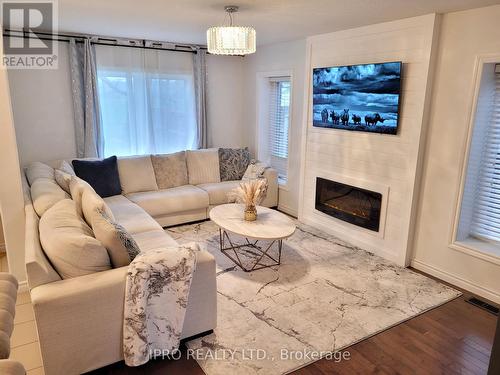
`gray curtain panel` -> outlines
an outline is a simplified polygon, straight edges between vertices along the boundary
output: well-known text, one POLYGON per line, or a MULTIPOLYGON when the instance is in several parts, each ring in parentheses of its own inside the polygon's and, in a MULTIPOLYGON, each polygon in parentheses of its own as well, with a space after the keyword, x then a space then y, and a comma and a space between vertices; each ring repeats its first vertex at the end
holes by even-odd
POLYGON ((206 65, 206 50, 198 48, 196 54, 193 54, 194 76, 195 92, 197 119, 197 148, 207 148, 207 108, 206 85, 207 76, 206 65))
POLYGON ((74 112, 75 124, 75 132, 77 152, 77 157, 103 157, 103 140, 97 88, 97 77, 94 48, 89 39, 85 39, 83 43, 77 43, 75 39, 71 39, 69 52, 70 60, 70 69, 72 88, 74 112))

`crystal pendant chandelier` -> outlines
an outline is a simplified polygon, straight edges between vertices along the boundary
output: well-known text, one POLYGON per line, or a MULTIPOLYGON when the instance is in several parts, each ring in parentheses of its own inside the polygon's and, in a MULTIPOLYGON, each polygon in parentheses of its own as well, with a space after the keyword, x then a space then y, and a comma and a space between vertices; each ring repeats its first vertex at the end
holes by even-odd
POLYGON ((254 53, 256 50, 256 32, 253 27, 235 26, 233 24, 233 13, 238 12, 238 6, 225 6, 224 9, 228 13, 230 21, 230 26, 220 26, 210 27, 207 31, 207 37, 208 51, 210 54, 225 55, 244 55, 254 53))

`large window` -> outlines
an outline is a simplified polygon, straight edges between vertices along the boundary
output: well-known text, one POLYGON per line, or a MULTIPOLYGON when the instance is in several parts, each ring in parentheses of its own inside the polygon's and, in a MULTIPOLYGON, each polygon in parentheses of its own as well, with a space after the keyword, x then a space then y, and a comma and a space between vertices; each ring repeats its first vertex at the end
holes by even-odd
POLYGON ((188 53, 161 51, 122 47, 96 46, 96 57, 99 99, 104 141, 104 156, 116 155, 121 156, 160 153, 169 153, 196 147, 196 116, 192 56, 188 53))
POLYGON ((457 241, 472 241, 479 245, 479 249, 500 249, 500 115, 500 64, 484 64, 483 75, 481 80, 468 161, 468 165, 461 208, 460 221, 457 234, 457 241))
POLYGON ((269 101, 267 131, 267 144, 266 151, 267 161, 272 167, 278 171, 278 176, 280 184, 286 184, 288 176, 288 155, 290 112, 291 86, 290 77, 272 77, 268 79, 268 95, 269 101))

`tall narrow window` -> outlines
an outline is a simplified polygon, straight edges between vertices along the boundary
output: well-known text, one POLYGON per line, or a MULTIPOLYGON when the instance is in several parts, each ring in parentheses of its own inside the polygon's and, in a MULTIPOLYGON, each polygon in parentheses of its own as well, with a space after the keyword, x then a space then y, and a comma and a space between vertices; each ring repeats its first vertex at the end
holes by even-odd
POLYGON ((497 64, 495 68, 495 87, 490 115, 490 123, 483 140, 483 146, 477 184, 475 200, 475 208, 473 212, 471 230, 471 234, 480 237, 500 242, 500 117, 500 65, 497 64))
MULTIPOLYGON (((462 241, 473 240, 482 249, 500 249, 500 64, 485 64, 483 68, 483 75, 481 80, 469 155, 467 173, 464 189, 461 210, 460 221, 457 234, 457 240, 462 241), (491 246, 483 246, 488 242, 491 246)), ((500 251, 492 251, 500 255, 500 251)))
POLYGON ((278 176, 280 184, 286 184, 288 171, 288 154, 290 111, 291 86, 290 77, 278 77, 276 78, 269 78, 269 113, 268 136, 268 145, 267 150, 268 161, 272 167, 278 171, 278 176))
POLYGON ((169 153, 196 147, 196 136, 197 132, 193 64, 191 54, 179 52, 99 45, 96 49, 96 59, 100 108, 104 140, 104 156, 116 155, 118 156, 169 153))

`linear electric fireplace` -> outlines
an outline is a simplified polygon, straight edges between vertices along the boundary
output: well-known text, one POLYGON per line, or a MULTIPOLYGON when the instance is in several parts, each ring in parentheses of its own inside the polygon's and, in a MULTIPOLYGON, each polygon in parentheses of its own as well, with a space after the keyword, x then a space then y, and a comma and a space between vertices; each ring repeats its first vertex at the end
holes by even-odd
POLYGON ((322 178, 316 177, 316 195, 315 208, 320 211, 336 218, 361 227, 375 231, 379 231, 382 198, 382 194, 322 178))

